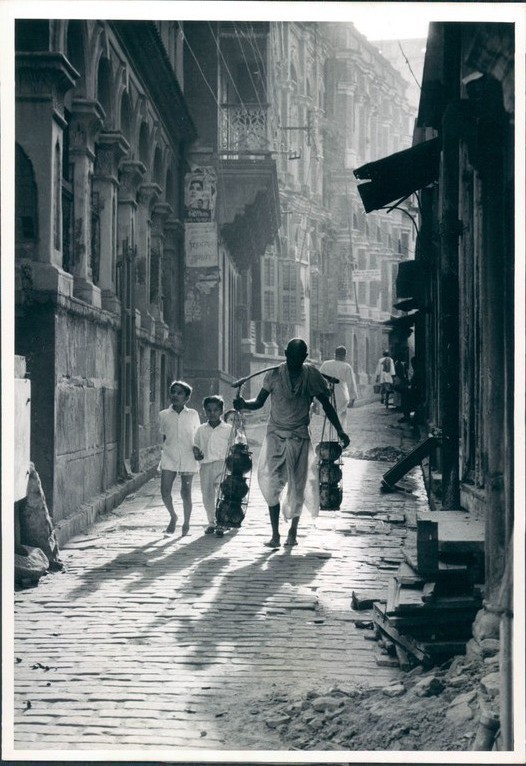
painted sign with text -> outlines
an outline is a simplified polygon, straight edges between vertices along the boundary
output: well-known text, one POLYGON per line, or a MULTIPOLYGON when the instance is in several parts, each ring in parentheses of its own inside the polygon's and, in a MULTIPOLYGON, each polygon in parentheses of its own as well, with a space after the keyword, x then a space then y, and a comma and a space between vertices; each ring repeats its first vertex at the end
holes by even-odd
POLYGON ((373 269, 365 270, 353 270, 353 279, 358 280, 381 281, 381 273, 380 269, 373 269))
POLYGON ((215 222, 203 223, 191 223, 187 222, 185 225, 185 246, 186 268, 198 268, 217 267, 219 262, 218 253, 217 225, 215 222))

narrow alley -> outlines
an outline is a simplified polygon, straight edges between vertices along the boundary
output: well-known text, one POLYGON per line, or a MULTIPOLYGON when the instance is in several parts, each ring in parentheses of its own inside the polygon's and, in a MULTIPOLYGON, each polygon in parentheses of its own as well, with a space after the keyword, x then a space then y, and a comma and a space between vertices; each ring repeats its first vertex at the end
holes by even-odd
POLYGON ((521 73, 525 55, 524 3, 383 3, 380 13, 369 3, 289 3, 268 19, 261 3, 163 3, 159 19, 152 4, 134 3, 134 15, 101 13, 94 2, 72 18, 27 14, 18 3, 3 0, 0 15, 10 75, 0 83, 8 113, 8 182, 2 198, 5 336, 2 436, 4 655, 2 756, 19 760, 79 758, 131 760, 131 752, 145 749, 145 760, 236 760, 253 753, 336 751, 335 762, 353 752, 401 751, 411 763, 418 752, 499 752, 498 762, 526 763, 524 644, 524 401, 523 302, 518 299, 524 259, 523 213, 521 73), (318 475, 308 475, 311 442, 340 441, 319 449, 318 475), (292 521, 277 527, 285 477, 292 521), (252 457, 248 456, 236 411, 242 413, 252 457), (217 534, 216 525, 239 523, 240 528, 217 534), (261 449, 263 478, 259 487, 256 466, 261 449))
MULTIPOLYGON (((389 577, 400 561, 406 526, 427 503, 418 468, 405 479, 414 493, 380 494, 380 481, 388 463, 344 458, 344 500, 340 511, 322 511, 315 524, 302 523, 298 547, 271 552, 262 546, 269 533, 267 513, 254 475, 248 514, 241 528, 220 538, 203 535, 206 520, 198 485, 193 490, 194 508, 189 536, 163 537, 166 519, 156 478, 62 549, 65 571, 42 579, 38 587, 16 593, 15 642, 16 677, 14 724, 16 749, 68 749, 177 748, 226 750, 283 748, 272 731, 254 716, 254 726, 240 734, 235 725, 235 711, 271 691, 386 685, 396 679, 401 670, 380 658, 376 642, 366 641, 354 621, 366 619, 368 613, 351 610, 352 591, 385 592, 389 577)), ((374 402, 351 410, 350 453, 382 445, 406 450, 411 444, 411 429, 397 423, 399 414, 374 402)), ((255 451, 260 426, 248 425, 247 432, 255 451)), ((315 416, 312 431, 320 430, 322 418, 315 416)))

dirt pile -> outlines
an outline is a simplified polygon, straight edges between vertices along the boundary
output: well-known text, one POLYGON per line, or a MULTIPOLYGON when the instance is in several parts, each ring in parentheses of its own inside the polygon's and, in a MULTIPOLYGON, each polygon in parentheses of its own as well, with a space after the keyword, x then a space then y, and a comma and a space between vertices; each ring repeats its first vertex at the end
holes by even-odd
POLYGON ((396 462, 405 454, 399 449, 392 446, 387 446, 385 447, 376 447, 365 450, 349 450, 344 453, 344 455, 355 459, 364 460, 368 460, 384 462, 396 462))
POLYGON ((342 750, 379 751, 383 750, 420 751, 470 751, 478 728, 481 714, 498 710, 498 702, 493 685, 488 680, 498 668, 496 658, 486 661, 457 657, 440 667, 425 671, 419 666, 405 674, 401 680, 381 689, 336 687, 312 690, 302 694, 277 690, 260 699, 250 699, 239 719, 239 704, 237 719, 242 728, 249 727, 254 737, 256 727, 261 730, 261 737, 274 740, 277 736, 283 750, 342 750))

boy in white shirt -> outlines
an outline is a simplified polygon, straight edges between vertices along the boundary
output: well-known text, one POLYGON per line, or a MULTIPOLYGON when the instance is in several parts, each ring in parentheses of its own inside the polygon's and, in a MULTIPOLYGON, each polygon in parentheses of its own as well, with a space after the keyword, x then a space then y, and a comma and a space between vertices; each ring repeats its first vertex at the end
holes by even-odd
POLYGON ((200 463, 200 479, 203 502, 208 518, 208 526, 205 530, 205 534, 212 534, 215 530, 215 514, 217 494, 225 460, 232 427, 222 420, 222 416, 224 405, 223 400, 218 394, 203 398, 203 408, 208 421, 197 428, 194 439, 194 456, 200 463))
POLYGON ((172 535, 175 531, 177 518, 174 508, 171 494, 174 481, 179 472, 181 481, 181 494, 184 518, 182 529, 183 536, 188 533, 192 506, 191 491, 193 476, 199 469, 193 453, 193 445, 195 432, 200 424, 198 412, 185 406, 192 393, 192 387, 183 381, 174 381, 170 387, 170 397, 172 405, 159 413, 160 432, 163 436, 163 441, 160 466, 161 472, 161 493, 162 499, 170 515, 170 522, 165 532, 172 535))

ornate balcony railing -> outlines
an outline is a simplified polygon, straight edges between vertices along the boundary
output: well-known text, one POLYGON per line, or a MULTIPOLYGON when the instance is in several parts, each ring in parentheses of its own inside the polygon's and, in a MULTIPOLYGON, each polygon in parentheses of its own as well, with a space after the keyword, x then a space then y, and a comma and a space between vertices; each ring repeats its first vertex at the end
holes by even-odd
POLYGON ((220 106, 219 121, 219 151, 230 155, 243 154, 268 154, 270 149, 267 131, 268 119, 268 105, 254 105, 224 104, 220 106))

